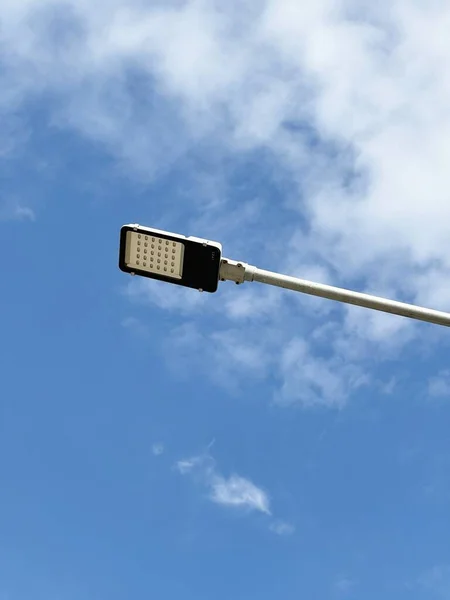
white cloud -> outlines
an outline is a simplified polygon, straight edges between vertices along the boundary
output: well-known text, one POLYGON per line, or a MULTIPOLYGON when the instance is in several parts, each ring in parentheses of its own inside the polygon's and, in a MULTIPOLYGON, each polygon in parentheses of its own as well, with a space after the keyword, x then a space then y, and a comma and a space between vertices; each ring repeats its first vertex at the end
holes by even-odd
POLYGON ((347 363, 336 355, 331 358, 321 358, 313 352, 307 341, 300 338, 293 338, 283 352, 281 359, 280 369, 282 377, 282 384, 276 398, 283 403, 298 402, 306 407, 317 406, 326 406, 340 408, 345 405, 350 394, 368 381, 364 372, 358 367, 351 363, 347 363))
POLYGON ((226 296, 224 300, 226 315, 232 320, 260 320, 269 318, 273 318, 275 311, 279 310, 283 300, 281 292, 272 288, 264 288, 260 286, 255 288, 249 287, 246 289, 232 290, 226 296))
POLYGON ((133 278, 126 288, 126 293, 130 299, 135 301, 151 303, 162 309, 184 313, 189 313, 195 310, 199 310, 207 301, 206 295, 201 294, 197 291, 179 286, 170 286, 170 293, 168 293, 167 283, 141 278, 133 278))
POLYGON ((289 321, 283 315, 267 324, 245 322, 242 327, 222 330, 216 321, 216 331, 210 333, 205 326, 191 322, 174 329, 167 341, 165 351, 167 366, 176 376, 195 376, 207 378, 232 393, 239 391, 245 384, 267 381, 267 390, 277 403, 284 405, 299 405, 305 408, 324 407, 339 409, 345 406, 351 396, 372 380, 366 363, 370 359, 375 360, 361 341, 350 337, 335 325, 318 327, 298 335, 293 332, 289 321))
MULTIPOLYGON (((183 378, 195 376, 207 378, 232 393, 240 392, 246 383, 267 381, 267 389, 277 403, 284 405, 299 405, 305 408, 324 407, 340 409, 346 405, 351 397, 374 380, 373 365, 398 360, 398 351, 405 339, 412 339, 414 325, 391 316, 359 310, 344 312, 346 316, 342 324, 330 318, 316 326, 315 319, 308 324, 298 318, 295 303, 287 303, 287 296, 270 300, 265 306, 267 310, 273 302, 278 308, 256 318, 252 308, 259 309, 259 288, 254 288, 254 293, 245 294, 240 306, 240 288, 235 292, 237 301, 230 314, 232 295, 227 292, 198 307, 191 305, 190 320, 172 329, 165 339, 164 350, 167 366, 175 376, 183 378), (385 330, 390 334, 385 336, 380 333, 385 330)), ((163 307, 172 310, 171 300, 163 307)), ((174 306, 183 296, 175 296, 174 306)), ((383 385, 377 373, 376 380, 383 385)), ((182 290, 183 294, 193 291, 182 290)))
POLYGON ((339 576, 333 585, 334 590, 342 597, 342 596, 346 597, 350 595, 353 591, 357 583, 354 579, 346 576, 339 576))
POLYGON ((270 530, 278 535, 283 536, 288 536, 292 535, 295 531, 294 525, 288 522, 278 520, 273 522, 270 526, 270 530))
MULTIPOLYGON (((437 272, 450 268, 447 229, 449 176, 445 157, 449 154, 450 77, 448 71, 447 27, 450 20, 450 8, 442 3, 395 1, 387 12, 363 2, 357 14, 351 1, 320 0, 311 7, 289 0, 246 3, 244 8, 232 4, 225 11, 213 0, 146 4, 114 0, 105 11, 103 3, 70 2, 62 2, 23 1, 2 3, 3 41, 8 50, 3 88, 10 90, 2 111, 12 110, 26 98, 47 89, 62 96, 65 101, 61 121, 104 143, 131 161, 144 161, 151 172, 161 156, 164 161, 185 150, 196 139, 214 134, 215 143, 224 142, 243 148, 267 147, 285 166, 294 166, 307 190, 306 205, 314 231, 314 249, 343 274, 381 273, 386 262, 405 268, 410 275, 434 260, 437 272), (136 115, 123 73, 132 64, 148 76, 147 102, 136 115), (293 136, 286 124, 306 124, 322 142, 333 142, 338 150, 329 159, 320 144, 311 149, 300 126, 293 136), (359 185, 348 185, 348 177, 350 170, 365 176, 359 185), (162 104, 152 93, 152 86, 166 99, 162 104), (167 111, 179 125, 168 127, 167 111), (36 73, 41 84, 36 90, 36 73), (132 134, 121 135, 131 127, 132 134)), ((398 269, 388 277, 395 288, 398 284, 398 269)))
MULTIPOLYGON (((32 208, 28 206, 25 206, 13 200, 3 198, 0 194, 0 221, 4 220, 29 221, 36 221, 36 214, 32 208)), ((1 133, 1 127, 0 130, 1 133)))
POLYGON ((234 393, 239 389, 242 378, 247 377, 251 380, 264 378, 271 360, 266 345, 262 344, 258 345, 248 338, 248 334, 241 329, 217 329, 211 332, 205 327, 201 328, 193 322, 187 322, 172 331, 165 344, 165 352, 167 367, 177 376, 190 378, 195 371, 200 376, 207 378, 230 392, 234 393))
POLYGON ((176 463, 176 469, 183 475, 190 475, 200 482, 208 491, 208 497, 212 502, 228 508, 260 512, 265 514, 270 515, 270 502, 268 494, 261 488, 248 479, 233 473, 228 477, 223 476, 218 470, 215 462, 209 454, 196 456, 181 460, 176 463))
POLYGON ((228 479, 221 476, 214 477, 211 483, 211 500, 216 503, 225 506, 246 508, 251 510, 255 510, 266 514, 270 514, 269 504, 269 499, 266 493, 260 488, 247 479, 236 475, 232 475, 228 479))
MULTIPOLYGON (((345 307, 344 328, 351 336, 375 342, 384 342, 397 348, 413 337, 415 325, 414 321, 378 311, 368 311, 367 309, 350 305, 345 307)), ((388 298, 392 297, 392 293, 377 294, 388 298)))
POLYGON ((122 327, 128 331, 141 338, 148 338, 149 334, 149 330, 146 324, 139 319, 135 317, 130 316, 123 319, 121 323, 122 327))
POLYGON ((34 212, 30 207, 20 206, 16 206, 14 214, 15 218, 34 221, 36 217, 34 212))
POLYGON ((425 592, 427 596, 427 598, 439 600, 447 600, 450 594, 450 566, 445 564, 441 565, 436 565, 423 573, 419 578, 415 587, 425 592))
POLYGON ((165 450, 164 444, 160 442, 157 442, 152 445, 152 452, 154 456, 159 456, 163 454, 165 450))
POLYGON ((435 376, 431 378, 428 383, 428 394, 433 397, 450 398, 450 370, 442 370, 435 376))
POLYGON ((198 456, 184 459, 177 461, 176 466, 177 470, 183 475, 187 474, 191 472, 196 468, 201 466, 205 464, 206 457, 202 456, 198 456))

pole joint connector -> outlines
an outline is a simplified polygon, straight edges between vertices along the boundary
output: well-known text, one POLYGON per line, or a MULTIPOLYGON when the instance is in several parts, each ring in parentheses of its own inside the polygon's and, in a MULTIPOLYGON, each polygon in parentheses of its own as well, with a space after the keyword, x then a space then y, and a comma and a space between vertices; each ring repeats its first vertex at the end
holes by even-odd
POLYGON ((221 262, 219 274, 219 278, 222 282, 228 280, 233 281, 237 284, 241 284, 247 281, 253 281, 253 275, 256 268, 246 263, 225 258, 221 262))

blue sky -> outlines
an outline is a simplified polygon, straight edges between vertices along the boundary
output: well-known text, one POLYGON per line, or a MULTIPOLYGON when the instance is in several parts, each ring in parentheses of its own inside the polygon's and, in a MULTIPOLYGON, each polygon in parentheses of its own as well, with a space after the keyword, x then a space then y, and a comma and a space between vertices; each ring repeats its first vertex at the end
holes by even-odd
POLYGON ((397 0, 381 10, 365 2, 318 0, 313 7, 295 0, 214 1, 88 0, 5 0, 0 7, 0 249, 2 253, 0 449, 0 600, 249 599, 450 599, 450 444, 448 436, 450 389, 448 330, 249 283, 238 288, 227 281, 211 296, 125 275, 117 268, 119 227, 129 221, 222 242, 226 256, 266 268, 446 310, 450 308, 449 168, 450 143, 449 10, 446 4, 397 0))

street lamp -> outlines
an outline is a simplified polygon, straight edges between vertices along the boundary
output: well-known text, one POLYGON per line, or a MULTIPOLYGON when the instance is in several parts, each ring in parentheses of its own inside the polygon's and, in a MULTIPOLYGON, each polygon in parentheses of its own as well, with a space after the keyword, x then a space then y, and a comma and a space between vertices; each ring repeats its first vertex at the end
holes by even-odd
POLYGON ((119 267, 123 271, 133 275, 138 275, 208 292, 215 292, 220 281, 230 280, 238 284, 254 281, 337 301, 445 326, 450 326, 450 313, 429 309, 336 287, 317 283, 260 269, 245 263, 223 258, 221 244, 197 237, 190 237, 132 224, 123 226, 120 235, 119 267))

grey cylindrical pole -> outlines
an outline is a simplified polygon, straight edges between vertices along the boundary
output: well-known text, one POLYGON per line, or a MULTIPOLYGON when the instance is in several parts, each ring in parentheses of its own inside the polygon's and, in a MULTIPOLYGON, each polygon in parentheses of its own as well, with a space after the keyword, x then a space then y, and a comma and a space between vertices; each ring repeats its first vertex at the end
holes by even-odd
POLYGON ((337 301, 423 321, 445 326, 450 326, 450 314, 448 313, 416 306, 396 301, 385 299, 367 294, 352 291, 296 278, 267 271, 253 267, 246 268, 245 280, 259 282, 337 301))

